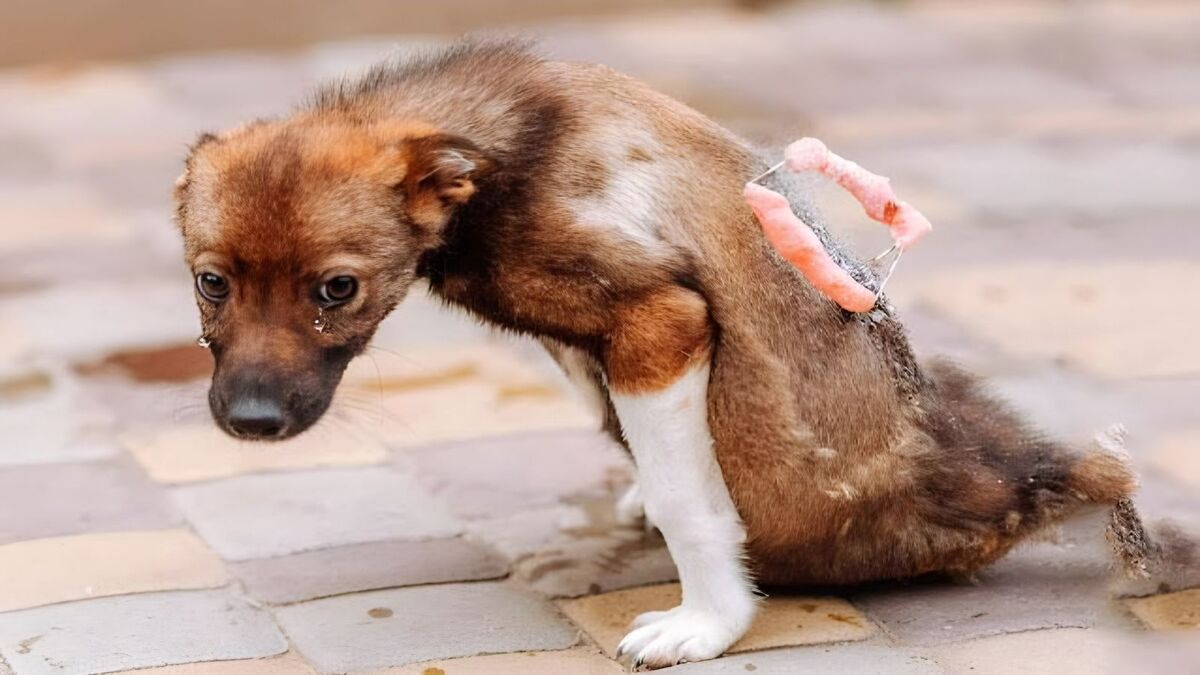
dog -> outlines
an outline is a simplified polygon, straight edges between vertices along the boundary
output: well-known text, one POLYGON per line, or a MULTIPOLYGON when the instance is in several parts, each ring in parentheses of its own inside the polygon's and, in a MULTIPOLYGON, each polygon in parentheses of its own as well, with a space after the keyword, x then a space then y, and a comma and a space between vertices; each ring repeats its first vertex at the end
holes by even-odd
MULTIPOLYGON (((824 298, 772 250, 741 197, 743 184, 769 165, 755 148, 694 110, 606 67, 555 62, 513 42, 466 41, 442 50, 378 66, 361 79, 328 85, 293 114, 198 138, 176 185, 177 217, 195 284, 203 331, 216 363, 208 400, 217 425, 239 439, 276 440, 300 434, 324 414, 348 362, 366 347, 379 323, 420 279, 435 295, 491 324, 540 339, 595 406, 636 463, 637 485, 620 505, 627 517, 642 511, 662 533, 679 571, 683 602, 672 610, 641 615, 619 648, 639 666, 659 667, 717 657, 748 630, 758 607, 755 585, 840 585, 934 574, 969 576, 1022 541, 1089 507, 1111 508, 1110 537, 1127 568, 1143 571, 1163 549, 1145 533, 1130 499, 1137 483, 1116 428, 1088 447, 1071 447, 1044 438, 970 376, 945 363, 918 364, 886 298, 868 313, 850 314, 824 298)), ((835 244, 793 179, 776 174, 767 183, 790 198, 839 262, 868 286, 878 283, 871 271, 835 244)))

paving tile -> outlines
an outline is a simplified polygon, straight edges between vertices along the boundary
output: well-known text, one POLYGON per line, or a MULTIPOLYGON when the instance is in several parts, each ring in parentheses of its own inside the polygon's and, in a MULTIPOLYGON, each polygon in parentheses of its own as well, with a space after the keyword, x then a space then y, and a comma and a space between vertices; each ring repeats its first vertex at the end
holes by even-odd
POLYGON ((1145 140, 1133 144, 1096 139, 1066 150, 1053 146, 986 136, 968 143, 958 139, 941 139, 915 144, 896 144, 870 153, 870 168, 897 179, 911 175, 957 197, 980 213, 1018 220, 1044 219, 1046 213, 1068 213, 1085 220, 1102 220, 1118 217, 1136 218, 1140 212, 1193 212, 1199 203, 1183 177, 1200 170, 1200 160, 1180 146, 1164 141, 1145 140))
POLYGON ((264 658, 195 663, 191 663, 128 671, 121 671, 133 675, 314 675, 315 671, 297 653, 289 652, 282 655, 264 658))
POLYGON ((45 143, 59 166, 68 170, 85 168, 93 164, 120 158, 131 161, 162 154, 179 155, 181 148, 195 137, 193 122, 180 112, 148 79, 142 69, 131 66, 93 65, 66 74, 24 79, 18 93, 20 104, 12 106, 10 123, 30 136, 45 143))
POLYGON ((1101 107, 1112 104, 1113 94, 1083 79, 1065 76, 1039 66, 1010 63, 975 63, 943 64, 922 74, 918 86, 929 91, 931 98, 949 108, 980 109, 992 111, 1021 112, 1037 106, 1081 106, 1101 107))
POLYGON ((27 337, 36 354, 69 359, 74 362, 91 361, 114 351, 182 343, 197 338, 199 329, 192 289, 180 267, 180 276, 166 279, 89 279, 59 284, 9 297, 0 296, 0 323, 12 323, 16 330, 27 337), (53 312, 43 311, 47 307, 55 307, 53 312))
POLYGON ((68 375, 45 370, 20 368, 0 373, 4 391, 0 391, 0 437, 10 439, 0 446, 0 467, 6 466, 75 461, 104 458, 119 452, 110 439, 114 419, 112 413, 84 398, 78 383, 68 375))
MULTIPOLYGON (((171 191, 161 189, 169 177, 177 177, 182 171, 182 147, 196 138, 195 128, 190 128, 177 135, 178 143, 174 148, 156 142, 144 143, 137 141, 113 140, 110 155, 87 158, 75 171, 79 181, 85 183, 102 196, 105 203, 126 212, 144 210, 167 215, 173 208, 171 191)), ((147 232, 134 221, 134 245, 146 250, 147 232)))
POLYGON ((76 365, 76 371, 85 376, 95 376, 118 374, 140 383, 162 383, 185 382, 210 376, 213 369, 213 358, 211 352, 198 346, 193 342, 134 350, 124 350, 111 353, 96 361, 76 365))
MULTIPOLYGON (((1069 139, 1077 142, 1097 138, 1138 140, 1148 136, 1193 139, 1200 130, 1200 118, 1193 107, 1147 109, 1105 108, 1069 105, 1055 108, 1036 107, 1021 111, 923 109, 901 110, 897 109, 843 112, 814 120, 815 133, 834 147, 852 144, 865 147, 869 144, 887 144, 902 138, 907 144, 915 141, 941 143, 949 139, 974 139, 991 134, 1058 141, 1069 139)), ((927 195, 905 198, 919 207, 935 223, 950 222, 946 216, 955 215, 940 209, 936 196, 930 208, 927 195)), ((899 190, 906 194, 911 193, 911 187, 903 186, 899 190)))
POLYGON ((276 443, 255 444, 237 440, 224 433, 211 422, 191 425, 176 425, 154 431, 127 434, 122 439, 122 443, 153 479, 161 483, 187 483, 243 474, 322 467, 357 466, 381 463, 388 457, 384 447, 368 434, 350 430, 314 429, 293 439, 276 443))
POLYGON ((1069 529, 1063 544, 1038 543, 1017 551, 981 572, 977 584, 961 584, 933 581, 881 586, 863 591, 853 597, 853 602, 903 644, 934 645, 987 636, 1051 628, 1129 627, 1130 623, 1112 605, 1109 594, 1111 580, 1110 561, 1099 523, 1089 523, 1097 526, 1079 541, 1069 529))
POLYGON ((113 461, 0 468, 0 544, 21 540, 103 531, 163 529, 179 525, 183 519, 173 506, 166 492, 149 481, 131 462, 113 461))
POLYGON ((108 434, 114 446, 122 450, 122 438, 148 435, 167 427, 201 427, 214 425, 207 399, 209 383, 202 380, 188 382, 131 384, 127 379, 119 377, 95 377, 83 376, 83 387, 89 399, 102 402, 116 420, 113 431, 108 434))
POLYGON ((0 591, 0 612, 97 597, 156 591, 213 588, 226 584, 229 578, 219 559, 202 541, 188 530, 145 531, 77 535, 19 542, 0 546, 0 577, 6 580, 0 591))
POLYGON ((391 358, 385 353, 370 352, 373 360, 356 362, 339 394, 349 402, 358 424, 371 425, 390 446, 404 447, 530 431, 562 429, 596 429, 600 424, 560 375, 546 373, 517 357, 513 349, 488 344, 465 344, 450 348, 410 347, 400 352, 403 358, 391 358))
POLYGON ((1161 474, 1193 488, 1200 488, 1200 429, 1171 435, 1155 449, 1150 458, 1151 466, 1161 474))
POLYGON ((597 431, 570 432, 530 433, 414 448, 399 453, 401 461, 414 467, 421 482, 436 495, 445 499, 455 514, 465 518, 498 517, 538 507, 549 506, 573 495, 610 493, 615 484, 628 482, 632 467, 626 453, 607 436, 597 431))
POLYGON ((1200 662, 1200 640, 1196 640, 1194 631, 1127 633, 1113 636, 1113 643, 1107 651, 1112 657, 1104 673, 1186 673, 1190 675, 1197 672, 1197 666, 1200 662))
POLYGON ((551 597, 573 597, 677 580, 678 574, 669 552, 659 536, 646 534, 640 531, 622 530, 599 536, 584 536, 568 540, 523 556, 514 563, 513 575, 531 587, 551 597))
MULTIPOLYGON (((877 632, 875 626, 844 599, 832 597, 800 597, 772 596, 766 603, 749 632, 728 651, 734 653, 779 647, 864 640, 877 632)), ((679 584, 662 584, 618 591, 571 600, 560 601, 559 606, 570 619, 583 628, 610 658, 615 656, 616 647, 628 631, 634 618, 645 611, 670 609, 680 602, 679 584)))
POLYGON ((1056 675, 1063 673, 1086 675, 1111 673, 1116 639, 1114 634, 1098 630, 1069 628, 1053 630, 1041 630, 989 637, 942 646, 931 650, 929 655, 949 674, 1027 673, 1031 675, 1056 675))
POLYGON ((68 672, 81 674, 195 662, 254 658, 281 654, 287 650, 287 643, 266 612, 253 608, 229 589, 210 591, 178 591, 96 599, 0 614, 0 654, 22 675, 48 675, 68 672))
POLYGON ((0 373, 0 400, 7 405, 24 400, 46 396, 54 391, 54 380, 50 373, 40 369, 33 368, 23 369, 18 367, 7 372, 0 373))
POLYGON ((53 170, 53 163, 47 146, 23 135, 5 130, 0 132, 0 183, 11 184, 26 184, 43 181, 53 170))
POLYGON ((573 498, 570 503, 532 509, 501 517, 468 522, 468 531, 471 537, 488 543, 513 563, 513 576, 549 597, 576 597, 587 594, 676 580, 677 574, 674 564, 660 536, 640 529, 616 526, 613 515, 614 498, 611 494, 601 498, 573 498))
POLYGON ((371 541, 432 539, 458 535, 463 527, 406 474, 382 468, 338 469, 236 477, 212 483, 176 487, 173 492, 176 503, 203 538, 226 559, 235 561, 276 556, 371 541))
POLYGON ((627 672, 621 664, 593 651, 585 649, 569 649, 559 651, 500 654, 427 662, 378 671, 373 675, 497 675, 617 675, 627 672))
POLYGON ((390 667, 423 661, 495 653, 565 649, 575 644, 579 635, 547 603, 532 593, 499 582, 435 585, 348 595, 284 607, 275 614, 300 653, 324 672, 340 672, 390 667))
POLYGON ((148 64, 146 70, 151 82, 175 104, 186 109, 195 116, 197 129, 218 130, 242 123, 246 120, 272 116, 294 104, 298 95, 316 84, 302 59, 290 56, 249 52, 225 53, 215 53, 175 56, 148 64))
POLYGON ((976 336, 1017 357, 1055 360, 1101 376, 1117 378, 1200 375, 1200 353, 1177 336, 1194 333, 1200 326, 1200 303, 1189 289, 1190 281, 1200 277, 1200 265, 1164 261, 1151 265, 1127 263, 1027 263, 959 268, 943 274, 903 280, 915 291, 915 296, 969 328, 976 336), (1134 318, 1153 316, 1152 322, 1134 318))
POLYGON ((287 603, 347 593, 395 587, 461 581, 474 581, 504 577, 508 572, 508 562, 484 545, 458 538, 423 541, 394 541, 359 544, 281 557, 255 560, 231 564, 232 571, 244 584, 248 592, 259 600, 271 603, 287 603))
POLYGON ((0 325, 0 363, 8 363, 13 362, 20 356, 28 352, 31 346, 31 339, 22 331, 18 330, 15 326, 5 325, 0 325))
POLYGON ((128 223, 117 213, 101 204, 97 196, 81 186, 71 184, 10 187, 0 182, 0 223, 20 223, 21 227, 7 227, 0 231, 0 254, 13 254, 39 248, 51 247, 65 239, 103 242, 128 238, 132 232, 128 223))
POLYGON ((493 346, 497 344, 511 344, 513 338, 506 336, 483 324, 464 312, 446 306, 444 302, 434 297, 425 282, 417 281, 404 301, 383 320, 365 356, 352 362, 346 376, 351 376, 357 362, 362 368, 361 373, 365 375, 377 365, 381 372, 391 372, 393 368, 413 368, 425 365, 423 356, 432 345, 445 353, 460 347, 482 343, 493 346))
POLYGON ((666 672, 693 675, 714 675, 718 674, 739 675, 794 675, 798 673, 835 673, 917 675, 936 675, 943 672, 932 661, 920 654, 903 648, 873 645, 852 644, 828 647, 811 646, 732 655, 713 660, 677 666, 666 672))
MULTIPOLYGON (((561 429, 595 429, 599 425, 586 409, 567 392, 537 387, 501 387, 481 382, 463 381, 432 386, 418 390, 386 394, 380 403, 384 420, 380 428, 381 436, 392 446, 419 446, 442 441, 480 438, 521 432, 561 429)), ((365 418, 369 421, 373 413, 368 411, 365 418)))
POLYGON ((1107 74, 1107 78, 1118 87, 1123 95, 1144 104, 1150 104, 1156 111, 1175 106, 1194 106, 1200 103, 1200 95, 1187 83, 1196 81, 1200 74, 1200 70, 1195 63, 1157 64, 1152 68, 1126 68, 1107 74))
POLYGON ((1200 588, 1196 588, 1168 594, 1125 600, 1126 605, 1135 616, 1148 627, 1155 630, 1184 629, 1200 629, 1200 588))
POLYGON ((590 526, 589 514, 578 505, 557 504, 552 506, 534 508, 495 518, 468 521, 467 532, 472 538, 486 543, 510 561, 517 561, 547 549, 553 549, 576 539, 571 533, 590 526))

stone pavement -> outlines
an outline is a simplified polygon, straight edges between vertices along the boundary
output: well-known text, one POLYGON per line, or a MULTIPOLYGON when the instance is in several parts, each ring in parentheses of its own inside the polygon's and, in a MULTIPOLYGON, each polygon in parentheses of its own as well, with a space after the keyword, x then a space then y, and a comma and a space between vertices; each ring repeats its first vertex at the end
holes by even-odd
MULTIPOLYGON (((595 422, 531 344, 492 333, 416 294, 384 327, 370 354, 354 364, 330 417, 314 432, 281 446, 243 446, 213 431, 203 402, 208 354, 195 346, 196 314, 170 215, 169 192, 185 145, 200 131, 286 110, 311 85, 423 40, 400 38, 316 46, 296 53, 212 53, 129 65, 29 68, 0 75, 0 673, 86 673, 143 669, 164 675, 339 672, 448 673, 618 673, 613 644, 637 611, 671 606, 678 594, 670 558, 655 538, 614 526, 610 507, 632 473, 624 455, 594 431, 595 422)), ((1147 515, 1200 524, 1200 354, 1195 337, 1200 327, 1200 229, 1200 6, 1184 2, 1094 3, 772 5, 759 13, 711 10, 529 26, 553 55, 608 63, 647 80, 753 138, 784 140, 806 132, 885 174, 933 219, 937 233, 901 266, 892 294, 922 354, 947 353, 980 372, 1052 432, 1081 441, 1113 421, 1125 422, 1144 483, 1140 498, 1147 515)), ((1056 540, 1022 548, 968 586, 925 584, 773 595, 755 628, 725 659, 678 667, 680 673, 913 672, 1200 672, 1200 591, 1122 602, 1110 598, 1099 524, 1081 522, 1056 540)), ((865 252, 881 247, 885 236, 832 190, 823 198, 840 231, 865 252)))

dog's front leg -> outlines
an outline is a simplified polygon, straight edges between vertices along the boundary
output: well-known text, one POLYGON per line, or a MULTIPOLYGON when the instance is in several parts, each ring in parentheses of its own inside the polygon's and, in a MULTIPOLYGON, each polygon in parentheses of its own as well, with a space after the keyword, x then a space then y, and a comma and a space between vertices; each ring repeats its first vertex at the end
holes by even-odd
POLYGON ((707 396, 712 338, 706 303, 697 293, 681 288, 670 288, 623 308, 606 350, 605 367, 610 395, 625 437, 635 459, 646 515, 660 528, 677 567, 682 588, 682 604, 672 610, 642 614, 618 649, 639 665, 660 667, 717 657, 746 632, 756 612, 756 599, 741 556, 745 532, 717 463, 708 422, 707 396))

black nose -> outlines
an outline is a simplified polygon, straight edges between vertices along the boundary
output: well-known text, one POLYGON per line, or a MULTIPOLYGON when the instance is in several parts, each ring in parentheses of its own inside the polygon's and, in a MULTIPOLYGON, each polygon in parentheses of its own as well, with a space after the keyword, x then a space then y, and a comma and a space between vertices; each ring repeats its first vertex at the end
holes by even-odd
POLYGON ((279 403, 269 398, 255 397, 240 397, 230 404, 227 415, 227 425, 239 436, 255 438, 271 438, 281 436, 285 430, 286 419, 282 408, 279 403))

